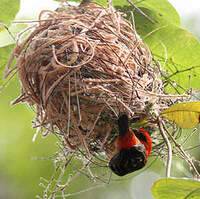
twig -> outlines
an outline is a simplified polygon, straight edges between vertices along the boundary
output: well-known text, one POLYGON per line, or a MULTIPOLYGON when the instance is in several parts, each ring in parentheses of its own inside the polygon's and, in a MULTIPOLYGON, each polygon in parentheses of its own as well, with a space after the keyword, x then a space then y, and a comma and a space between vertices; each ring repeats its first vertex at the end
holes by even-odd
POLYGON ((187 151, 192 150, 197 148, 200 147, 200 144, 197 145, 192 147, 188 147, 187 149, 184 150, 187 151))
POLYGON ((82 119, 80 110, 80 106, 79 97, 77 91, 77 83, 76 72, 74 73, 75 85, 75 92, 77 93, 76 98, 77 96, 77 105, 79 117, 79 121, 83 120, 82 119))
POLYGON ((70 105, 71 97, 70 92, 71 94, 70 87, 70 75, 68 81, 69 79, 69 83, 67 84, 69 84, 68 95, 68 117, 67 130, 67 136, 69 136, 70 124, 70 115, 71 109, 70 105))
POLYGON ((196 127, 195 129, 193 129, 191 133, 190 132, 189 136, 186 137, 182 143, 182 147, 185 143, 186 144, 187 141, 189 141, 187 140, 193 136, 193 134, 197 131, 196 127))
MULTIPOLYGON (((91 187, 87 189, 82 190, 78 192, 71 193, 63 195, 66 197, 69 197, 81 194, 95 189, 98 188, 104 187, 105 185, 106 184, 101 184, 99 185, 98 185, 91 187)), ((57 196, 55 197, 62 197, 59 195, 57 196)))
MULTIPOLYGON (((132 11, 131 12, 131 17, 132 21, 133 29, 136 30, 135 25, 134 15, 132 11)), ((136 38, 137 40, 137 37, 136 38)))
POLYGON ((169 26, 166 25, 164 26, 162 26, 157 28, 146 34, 143 38, 144 39, 145 39, 154 33, 158 31, 167 27, 169 26))
POLYGON ((111 8, 113 7, 113 3, 112 0, 108 0, 108 7, 111 8))
POLYGON ((153 24, 157 23, 156 22, 148 16, 140 9, 130 0, 127 0, 135 9, 137 12, 141 14, 153 24))
POLYGON ((2 25, 8 32, 10 36, 11 36, 15 43, 15 41, 16 41, 14 36, 12 34, 9 29, 4 23, 0 22, 0 27, 2 25))
POLYGON ((91 137, 90 136, 92 133, 98 120, 100 119, 100 116, 102 112, 105 107, 105 105, 103 106, 102 107, 97 115, 97 116, 93 124, 92 128, 91 128, 89 133, 88 133, 87 137, 91 137))
POLYGON ((44 191, 44 197, 42 198, 47 199, 48 197, 48 192, 51 190, 49 190, 53 182, 56 178, 56 175, 61 166, 60 163, 55 169, 55 171, 53 175, 52 175, 50 180, 49 180, 45 190, 44 191))
POLYGON ((197 178, 199 179, 200 177, 200 175, 193 163, 191 158, 189 156, 183 149, 181 145, 182 144, 177 143, 177 142, 168 130, 164 122, 160 121, 163 126, 163 127, 165 131, 172 140, 177 148, 181 151, 181 153, 185 156, 186 160, 193 169, 195 173, 197 178))
POLYGON ((166 177, 169 178, 170 176, 171 171, 172 159, 172 148, 169 140, 165 133, 164 129, 163 128, 163 124, 159 116, 158 118, 158 124, 160 132, 162 136, 165 141, 166 145, 168 149, 167 165, 166 172, 166 177))

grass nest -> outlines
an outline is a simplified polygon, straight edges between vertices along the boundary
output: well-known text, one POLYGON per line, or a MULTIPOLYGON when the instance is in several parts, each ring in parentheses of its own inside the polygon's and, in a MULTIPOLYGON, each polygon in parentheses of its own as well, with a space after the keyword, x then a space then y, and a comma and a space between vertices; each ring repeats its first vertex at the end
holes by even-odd
POLYGON ((111 6, 107 8, 102 7, 94 3, 90 3, 76 7, 63 5, 56 11, 44 10, 40 13, 38 23, 32 27, 27 29, 28 35, 24 40, 18 40, 9 60, 5 75, 5 78, 17 69, 22 88, 22 93, 13 103, 25 102, 36 108, 36 112, 35 127, 40 127, 45 130, 45 135, 50 132, 60 134, 69 150, 74 150, 81 146, 90 158, 92 152, 104 152, 109 155, 111 140, 117 135, 118 129, 116 121, 120 114, 125 112, 132 121, 145 115, 146 119, 151 120, 164 107, 166 107, 169 100, 163 90, 163 86, 162 82, 159 78, 159 70, 152 62, 152 57, 150 51, 139 36, 131 23, 123 17, 124 14, 117 11, 111 6), (14 59, 16 59, 16 63, 12 68, 11 65, 14 59))

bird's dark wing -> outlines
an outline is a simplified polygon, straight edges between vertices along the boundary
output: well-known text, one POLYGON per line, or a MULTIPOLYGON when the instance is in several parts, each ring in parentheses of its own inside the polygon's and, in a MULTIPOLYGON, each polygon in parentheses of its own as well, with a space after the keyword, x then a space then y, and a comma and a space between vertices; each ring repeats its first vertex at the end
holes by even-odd
POLYGON ((140 169, 144 167, 146 163, 145 148, 140 142, 129 149, 122 148, 118 153, 113 156, 109 163, 109 166, 112 171, 117 175, 122 176, 140 169))

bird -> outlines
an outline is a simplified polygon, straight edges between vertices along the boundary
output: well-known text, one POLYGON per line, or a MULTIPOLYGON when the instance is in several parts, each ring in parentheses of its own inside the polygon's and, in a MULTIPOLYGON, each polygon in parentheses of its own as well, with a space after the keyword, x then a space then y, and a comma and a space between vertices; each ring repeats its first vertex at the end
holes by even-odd
POLYGON ((149 133, 142 128, 136 129, 130 129, 129 126, 128 118, 127 114, 122 114, 118 119, 119 136, 116 138, 114 142, 115 144, 115 148, 114 153, 111 158, 109 162, 109 167, 115 174, 119 176, 123 176, 143 168, 146 164, 148 158, 151 152, 152 148, 152 142, 149 133))

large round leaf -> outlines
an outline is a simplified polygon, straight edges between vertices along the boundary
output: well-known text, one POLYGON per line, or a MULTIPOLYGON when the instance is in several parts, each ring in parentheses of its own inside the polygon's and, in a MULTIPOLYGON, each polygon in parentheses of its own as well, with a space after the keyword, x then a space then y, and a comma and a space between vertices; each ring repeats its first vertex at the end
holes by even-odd
MULTIPOLYGON (((164 80, 166 81, 166 85, 168 85, 168 91, 177 93, 178 92, 185 92, 188 88, 192 88, 199 89, 200 87, 199 80, 198 76, 200 75, 200 67, 199 63, 200 57, 200 44, 196 37, 185 30, 181 28, 180 19, 177 13, 170 3, 164 0, 160 1, 154 0, 147 0, 145 1, 141 1, 141 3, 136 3, 137 7, 143 11, 146 15, 152 19, 155 23, 150 22, 150 21, 138 12, 134 11, 134 19, 137 31, 142 38, 149 47, 153 55, 167 71, 167 75, 165 75, 164 80), (175 79, 176 84, 172 84, 175 79)), ((115 6, 124 12, 128 13, 134 10, 132 6, 128 5, 126 0, 121 1, 117 0, 114 0, 115 6)), ((130 20, 130 14, 129 17, 130 20)))
POLYGON ((1 0, 0 3, 0 22, 6 24, 7 26, 11 23, 9 22, 14 19, 16 15, 19 10, 20 6, 20 0, 1 0))
POLYGON ((160 63, 168 73, 165 77, 166 83, 172 87, 169 89, 172 93, 174 90, 177 94, 177 91, 182 92, 191 87, 199 90, 200 86, 198 76, 200 73, 200 67, 199 63, 200 57, 200 44, 196 37, 187 31, 183 29, 179 26, 178 19, 174 16, 174 23, 161 13, 156 12, 156 11, 141 7, 144 13, 158 23, 153 24, 143 16, 137 13, 135 15, 136 28, 138 32, 142 37, 149 47, 153 55, 160 63), (177 84, 171 84, 175 80, 177 84))

